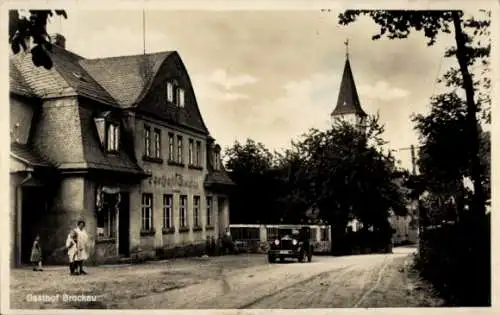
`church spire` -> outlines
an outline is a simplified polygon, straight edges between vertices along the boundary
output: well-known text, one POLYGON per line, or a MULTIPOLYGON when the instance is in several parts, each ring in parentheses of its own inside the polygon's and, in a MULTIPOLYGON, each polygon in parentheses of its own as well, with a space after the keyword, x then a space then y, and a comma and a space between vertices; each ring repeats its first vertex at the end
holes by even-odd
POLYGON ((346 47, 346 59, 340 87, 336 106, 331 114, 332 117, 348 115, 354 115, 360 118, 366 117, 367 115, 362 108, 360 104, 359 98, 353 76, 350 63, 349 56, 349 40, 347 39, 344 43, 346 47))

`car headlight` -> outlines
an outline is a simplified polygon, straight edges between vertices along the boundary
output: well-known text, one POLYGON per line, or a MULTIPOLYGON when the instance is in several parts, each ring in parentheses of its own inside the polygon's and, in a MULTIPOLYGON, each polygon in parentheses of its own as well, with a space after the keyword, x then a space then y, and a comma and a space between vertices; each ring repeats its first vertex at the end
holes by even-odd
POLYGON ((295 240, 292 240, 292 243, 294 246, 298 244, 297 240, 293 239, 295 240))
POLYGON ((274 242, 274 243, 276 246, 279 245, 280 242, 277 238, 274 242))

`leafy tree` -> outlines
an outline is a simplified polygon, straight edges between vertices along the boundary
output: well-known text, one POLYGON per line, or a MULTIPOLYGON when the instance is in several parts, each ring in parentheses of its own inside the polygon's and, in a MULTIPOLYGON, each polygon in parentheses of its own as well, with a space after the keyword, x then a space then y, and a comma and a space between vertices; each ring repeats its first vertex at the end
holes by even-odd
POLYGON ((340 120, 336 122, 327 131, 311 130, 298 145, 304 158, 303 165, 300 171, 301 182, 308 185, 302 185, 303 192, 309 205, 314 208, 318 208, 322 218, 331 223, 335 240, 342 236, 345 232, 348 221, 357 218, 367 228, 371 226, 384 231, 390 230, 388 218, 392 212, 401 215, 406 214, 406 207, 404 195, 398 182, 402 174, 396 171, 394 158, 382 152, 380 145, 385 143, 381 137, 384 128, 378 122, 378 117, 371 117, 365 129, 360 129, 340 120))
POLYGON ((226 167, 230 172, 231 177, 236 185, 236 190, 232 196, 232 201, 231 222, 236 223, 256 223, 258 220, 261 224, 263 220, 275 220, 276 212, 271 211, 274 205, 274 179, 271 175, 271 171, 273 164, 273 154, 261 143, 257 143, 251 139, 247 139, 246 143, 242 144, 237 141, 230 147, 226 149, 225 156, 227 160, 226 167))
POLYGON ((21 14, 20 10, 9 10, 9 42, 13 53, 16 54, 22 50, 31 52, 33 64, 37 67, 42 66, 47 69, 51 69, 53 64, 48 52, 52 51, 52 46, 49 34, 47 32, 47 20, 55 14, 67 18, 67 13, 63 10, 29 10, 30 16, 26 17, 21 14), (31 39, 33 43, 32 47, 28 44, 31 39))
MULTIPOLYGON (((371 38, 375 40, 385 37, 392 39, 398 39, 407 38, 412 31, 422 31, 429 40, 427 45, 433 45, 440 33, 451 33, 454 28, 456 47, 446 51, 447 56, 456 56, 460 69, 454 69, 448 72, 448 81, 452 85, 459 85, 465 90, 466 98, 466 126, 470 141, 470 154, 469 165, 470 173, 474 186, 474 210, 481 214, 485 214, 485 198, 482 185, 481 174, 481 161, 479 155, 479 137, 477 113, 480 109, 479 102, 487 103, 490 101, 486 95, 479 93, 479 99, 475 97, 475 88, 481 83, 475 82, 473 77, 468 68, 479 60, 486 64, 485 57, 489 56, 490 50, 490 44, 474 43, 474 38, 465 32, 464 28, 473 29, 474 36, 483 35, 489 35, 490 18, 489 11, 486 18, 481 20, 471 17, 463 20, 463 11, 421 11, 399 10, 349 10, 339 15, 339 23, 346 25, 355 21, 359 15, 368 15, 380 28, 379 32, 371 38)), ((487 79, 481 84, 490 85, 489 80, 487 79)))
MULTIPOLYGON (((434 204, 446 206, 452 203, 454 208, 455 218, 450 214, 445 215, 449 220, 461 219, 470 191, 464 186, 463 179, 470 176, 469 162, 471 153, 470 142, 470 133, 466 131, 467 121, 467 112, 465 103, 455 92, 435 96, 431 101, 431 112, 427 115, 418 115, 412 118, 420 135, 420 139, 423 145, 420 150, 418 164, 427 190, 434 195, 429 198, 434 199, 434 204)), ((480 138, 481 183, 485 191, 485 200, 489 201, 489 133, 484 133, 479 126, 481 140, 480 138)))

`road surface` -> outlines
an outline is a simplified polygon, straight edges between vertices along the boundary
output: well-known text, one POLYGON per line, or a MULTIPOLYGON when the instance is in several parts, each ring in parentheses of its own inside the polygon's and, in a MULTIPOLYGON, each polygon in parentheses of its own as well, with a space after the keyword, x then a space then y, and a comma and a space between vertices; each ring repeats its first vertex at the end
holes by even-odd
POLYGON ((268 264, 264 262, 259 265, 233 271, 227 269, 221 264, 219 269, 215 271, 212 278, 197 284, 159 294, 148 296, 124 303, 130 308, 179 309, 204 309, 223 308, 232 309, 255 308, 316 308, 361 307, 394 307, 419 306, 419 299, 412 292, 413 285, 404 273, 404 264, 408 262, 412 249, 396 249, 394 254, 379 254, 339 257, 315 256, 312 263, 286 263, 268 264))
POLYGON ((289 308, 396 307, 437 306, 438 302, 428 294, 425 286, 416 279, 405 265, 409 263, 414 249, 396 248, 394 254, 376 254, 338 257, 324 256, 314 256, 311 263, 290 262, 269 264, 265 255, 245 255, 178 259, 125 266, 87 266, 88 276, 71 277, 66 267, 59 266, 47 267, 43 273, 33 272, 28 268, 11 270, 11 307, 24 309, 57 308, 186 309, 198 309, 289 308), (53 301, 34 301, 28 297, 40 295, 58 296, 83 294, 97 297, 95 302, 68 302, 60 299, 53 301))

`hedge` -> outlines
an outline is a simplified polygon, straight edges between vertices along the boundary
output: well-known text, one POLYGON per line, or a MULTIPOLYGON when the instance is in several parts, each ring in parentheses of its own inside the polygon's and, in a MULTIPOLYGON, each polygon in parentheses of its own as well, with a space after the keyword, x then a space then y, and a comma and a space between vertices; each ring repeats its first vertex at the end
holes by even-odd
POLYGON ((419 252, 416 261, 416 266, 424 279, 430 281, 450 306, 463 306, 478 307, 491 305, 491 278, 490 219, 488 215, 483 218, 463 221, 455 224, 446 224, 424 229, 420 234, 419 252))

